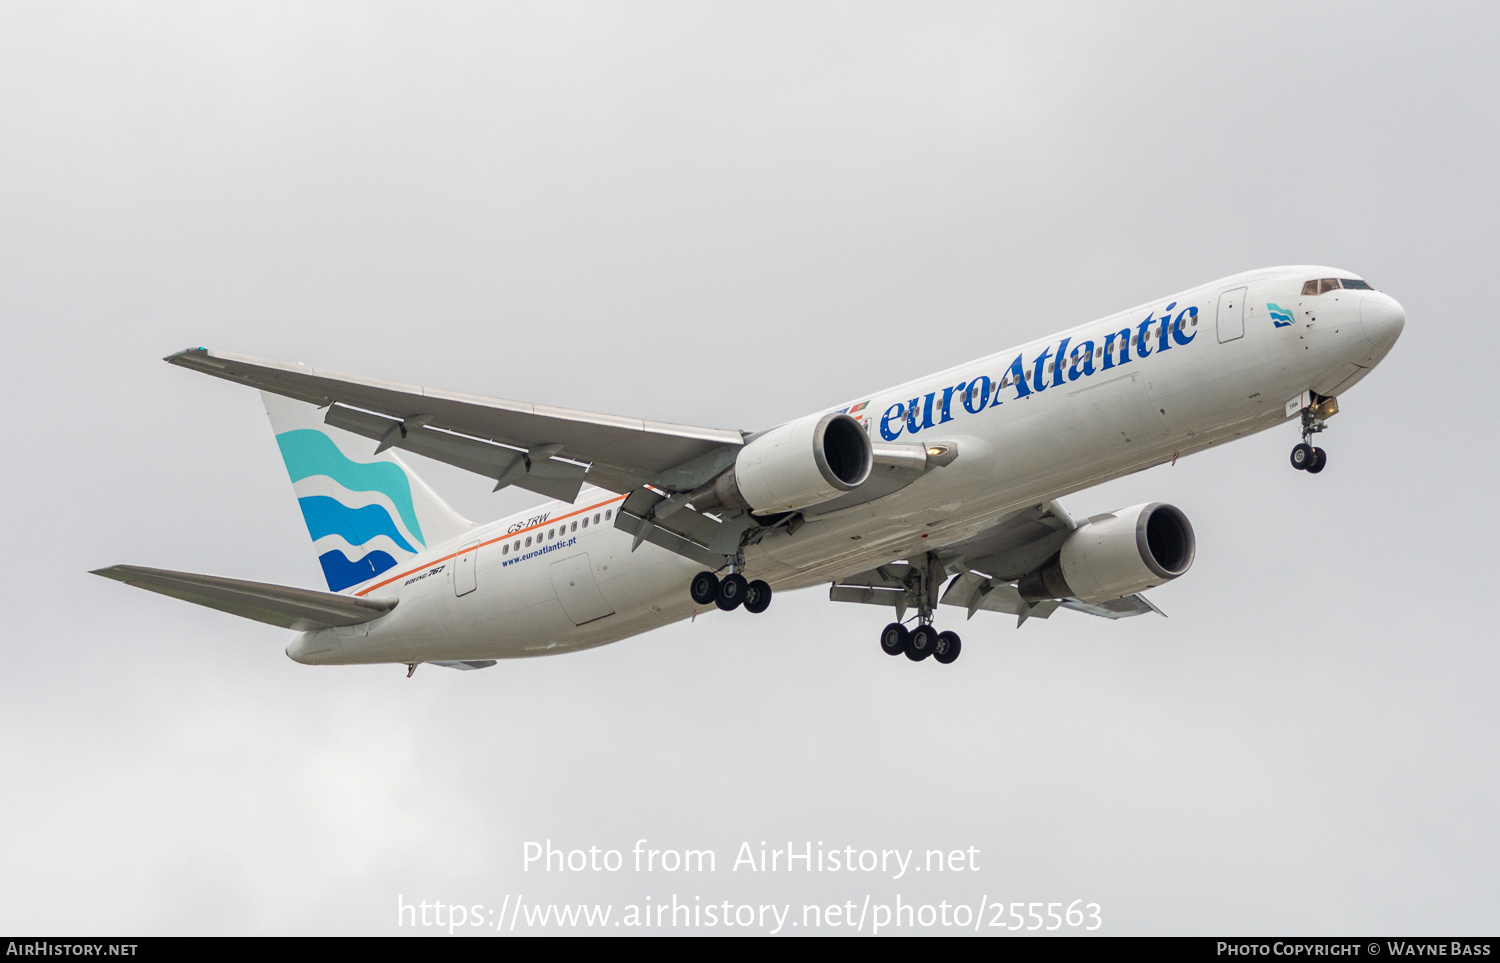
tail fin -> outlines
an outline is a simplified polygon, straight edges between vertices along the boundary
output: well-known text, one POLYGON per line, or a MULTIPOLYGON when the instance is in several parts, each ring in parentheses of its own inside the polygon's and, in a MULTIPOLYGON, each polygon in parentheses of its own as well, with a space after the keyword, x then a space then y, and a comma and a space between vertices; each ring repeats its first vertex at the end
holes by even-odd
POLYGON ((370 440, 323 423, 322 412, 312 405, 262 391, 262 398, 330 591, 338 592, 360 584, 428 548, 470 531, 475 525, 455 512, 392 452, 370 454, 370 440))

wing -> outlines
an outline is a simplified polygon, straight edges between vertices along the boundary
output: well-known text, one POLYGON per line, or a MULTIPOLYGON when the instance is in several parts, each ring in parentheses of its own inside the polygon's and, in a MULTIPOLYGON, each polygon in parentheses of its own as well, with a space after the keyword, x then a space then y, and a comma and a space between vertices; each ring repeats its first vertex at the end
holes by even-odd
MULTIPOLYGON (((1058 552, 1064 540, 1079 526, 1058 502, 1052 501, 1014 512, 980 534, 929 553, 936 566, 928 571, 927 585, 934 586, 948 575, 957 573, 937 602, 966 608, 970 619, 980 609, 1018 615, 1018 626, 1030 617, 1047 618, 1059 607, 1111 619, 1162 612, 1140 593, 1100 603, 1088 603, 1075 599, 1024 601, 1013 583, 1043 565, 1058 552)), ((922 572, 915 566, 899 561, 837 580, 830 589, 831 600, 893 606, 900 620, 908 607, 917 606, 922 572)))
POLYGON ((125 565, 115 565, 92 573, 151 591, 261 622, 302 631, 359 624, 377 619, 396 606, 396 600, 362 598, 272 584, 125 565))
POLYGON ((687 491, 731 465, 745 438, 739 431, 686 426, 481 397, 353 376, 304 366, 194 348, 166 357, 168 363, 328 408, 325 422, 378 441, 378 450, 395 446, 495 479, 497 488, 513 485, 570 502, 576 498, 586 472, 589 483, 623 494, 648 484, 672 491, 687 491))
POLYGON ((1013 583, 1048 562, 1060 549, 1063 541, 1080 526, 1058 502, 1052 501, 1023 509, 970 539, 947 546, 940 553, 948 567, 961 573, 946 589, 940 603, 965 607, 970 618, 981 609, 1018 615, 1018 626, 1029 617, 1047 618, 1058 606, 1105 618, 1117 619, 1161 611, 1139 593, 1095 604, 1073 599, 1028 602, 1021 598, 1013 583))

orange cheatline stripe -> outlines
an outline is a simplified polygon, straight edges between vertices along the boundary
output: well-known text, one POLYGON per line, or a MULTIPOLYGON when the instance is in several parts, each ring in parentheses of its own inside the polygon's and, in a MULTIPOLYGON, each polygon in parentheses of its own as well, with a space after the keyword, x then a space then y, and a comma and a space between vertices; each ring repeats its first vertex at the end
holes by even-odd
POLYGON ((419 566, 396 575, 354 593, 357 596, 362 596, 391 583, 446 561, 488 545, 506 541, 543 527, 556 524, 567 519, 588 513, 625 499, 626 495, 618 496, 567 514, 548 519, 531 527, 520 529, 472 546, 468 546, 446 556, 431 560, 419 566))

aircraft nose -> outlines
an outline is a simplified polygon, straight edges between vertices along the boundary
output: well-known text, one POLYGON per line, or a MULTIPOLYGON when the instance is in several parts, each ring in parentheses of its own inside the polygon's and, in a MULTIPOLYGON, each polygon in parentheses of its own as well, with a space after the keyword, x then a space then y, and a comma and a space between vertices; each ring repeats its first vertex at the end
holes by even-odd
POLYGON ((1360 318, 1367 338, 1382 356, 1392 347, 1404 329, 1405 313, 1401 305, 1393 298, 1383 293, 1373 292, 1362 299, 1360 306, 1360 318))

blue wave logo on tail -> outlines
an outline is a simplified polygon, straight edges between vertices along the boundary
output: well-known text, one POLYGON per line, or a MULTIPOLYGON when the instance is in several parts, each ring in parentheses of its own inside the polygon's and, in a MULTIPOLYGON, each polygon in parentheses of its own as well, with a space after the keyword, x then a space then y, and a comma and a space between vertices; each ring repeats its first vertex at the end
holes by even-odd
POLYGON ((1292 325, 1294 320, 1290 312, 1276 304, 1271 302, 1267 302, 1268 311, 1273 321, 1274 326, 1278 328, 1292 325))
POLYGON ((338 591, 368 580, 397 564, 392 556, 381 550, 375 550, 352 562, 342 551, 335 549, 320 556, 319 561, 331 590, 338 591))
POLYGON ((380 505, 373 504, 357 509, 352 509, 331 497, 319 495, 300 498, 299 503, 310 534, 314 541, 327 535, 336 534, 342 537, 351 545, 362 545, 379 535, 385 535, 407 552, 416 553, 416 549, 401 535, 387 511, 380 505))
POLYGON ((425 542, 415 513, 409 481, 400 467, 390 462, 361 463, 350 460, 324 433, 311 429, 299 429, 277 435, 277 441, 293 483, 315 475, 326 475, 352 492, 374 491, 386 495, 397 509, 408 531, 425 546, 425 542))
MULTIPOLYGON (((392 462, 359 463, 347 457, 325 433, 313 429, 296 429, 275 436, 293 484, 314 476, 325 476, 350 493, 373 492, 386 496, 400 517, 410 541, 382 504, 369 504, 356 509, 329 495, 310 495, 299 498, 299 504, 313 542, 335 534, 352 547, 362 547, 376 537, 386 536, 395 548, 415 554, 412 541, 425 548, 425 543, 413 502, 410 482, 400 466, 392 462)), ((331 591, 339 591, 367 580, 396 565, 398 560, 388 552, 377 548, 354 560, 336 547, 320 555, 319 560, 331 591)))

